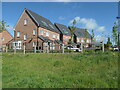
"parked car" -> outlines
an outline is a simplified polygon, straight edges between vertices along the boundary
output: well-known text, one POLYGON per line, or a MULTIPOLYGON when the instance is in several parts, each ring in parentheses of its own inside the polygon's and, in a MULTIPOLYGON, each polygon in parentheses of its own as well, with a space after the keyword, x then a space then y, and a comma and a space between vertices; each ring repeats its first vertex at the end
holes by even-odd
POLYGON ((119 51, 119 48, 115 47, 117 48, 114 48, 114 51, 119 51))
POLYGON ((78 48, 71 46, 67 46, 67 49, 70 50, 74 50, 74 52, 81 52, 83 51, 79 48, 78 48))

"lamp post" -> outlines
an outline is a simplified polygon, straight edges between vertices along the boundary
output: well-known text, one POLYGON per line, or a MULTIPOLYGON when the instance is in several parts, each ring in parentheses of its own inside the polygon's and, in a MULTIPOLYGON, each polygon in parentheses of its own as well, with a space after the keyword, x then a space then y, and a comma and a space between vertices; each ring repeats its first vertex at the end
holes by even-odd
POLYGON ((118 20, 118 46, 120 52, 120 17, 116 17, 118 20))

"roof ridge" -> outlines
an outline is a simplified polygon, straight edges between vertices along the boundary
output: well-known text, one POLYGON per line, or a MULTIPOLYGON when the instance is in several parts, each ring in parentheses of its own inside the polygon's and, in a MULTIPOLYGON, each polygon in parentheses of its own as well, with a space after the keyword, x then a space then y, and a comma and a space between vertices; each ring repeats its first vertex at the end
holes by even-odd
POLYGON ((50 21, 50 20, 40 15, 35 12, 25 8, 25 10, 27 10, 43 18, 49 21, 50 21))

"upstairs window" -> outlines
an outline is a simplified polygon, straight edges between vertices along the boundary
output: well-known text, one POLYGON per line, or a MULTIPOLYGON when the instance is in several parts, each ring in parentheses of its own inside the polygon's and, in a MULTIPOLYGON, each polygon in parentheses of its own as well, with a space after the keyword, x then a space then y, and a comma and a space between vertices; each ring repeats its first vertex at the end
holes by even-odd
POLYGON ((28 20, 26 19, 24 19, 24 25, 27 25, 28 24, 28 20))
POLYGON ((34 28, 33 33, 33 35, 36 35, 36 30, 34 28))
POLYGON ((78 42, 80 42, 80 38, 78 38, 78 42))
POLYGON ((56 38, 56 35, 54 34, 51 36, 54 38, 56 38))
POLYGON ((89 39, 87 39, 87 43, 89 43, 89 39))
POLYGON ((58 35, 56 35, 56 39, 58 39, 58 35))
POLYGON ((20 37, 20 32, 17 32, 17 37, 20 37))
POLYGON ((81 42, 84 42, 84 39, 82 39, 81 42))
POLYGON ((2 41, 4 41, 4 38, 1 38, 2 41))
POLYGON ((49 32, 47 30, 46 32, 46 36, 49 36, 49 32))
POLYGON ((44 30, 41 29, 40 32, 41 36, 42 35, 44 34, 44 30))
POLYGON ((27 34, 24 35, 24 40, 28 39, 27 38, 27 34))

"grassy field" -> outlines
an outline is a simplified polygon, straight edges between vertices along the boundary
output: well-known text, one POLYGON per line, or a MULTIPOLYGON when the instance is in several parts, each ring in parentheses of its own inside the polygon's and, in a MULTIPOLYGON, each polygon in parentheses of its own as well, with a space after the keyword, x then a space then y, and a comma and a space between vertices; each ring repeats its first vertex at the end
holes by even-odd
POLYGON ((39 54, 23 55, 19 55, 3 54, 3 76, 2 74, 3 80, 3 88, 117 88, 118 86, 118 53, 116 52, 107 52, 103 54, 104 53, 97 52, 99 53, 89 53, 69 54, 39 54))

